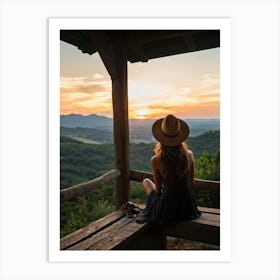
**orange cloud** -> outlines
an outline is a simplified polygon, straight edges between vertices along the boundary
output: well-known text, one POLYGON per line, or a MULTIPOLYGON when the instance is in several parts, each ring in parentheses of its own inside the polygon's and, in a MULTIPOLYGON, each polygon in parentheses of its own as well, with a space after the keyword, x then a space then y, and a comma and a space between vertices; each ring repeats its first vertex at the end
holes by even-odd
POLYGON ((103 75, 95 74, 93 78, 81 77, 61 77, 60 88, 60 102, 61 114, 77 113, 82 114, 88 114, 97 113, 102 114, 108 116, 112 115, 111 81, 102 80, 103 75))
POLYGON ((206 115, 209 118, 219 118, 219 113, 220 103, 217 101, 211 101, 209 102, 191 103, 187 103, 179 105, 157 104, 149 105, 148 108, 149 111, 152 112, 149 117, 154 118, 159 118, 163 117, 168 114, 173 114, 181 118, 205 118, 206 115))
MULTIPOLYGON (((218 118, 220 113, 219 76, 215 75, 205 74, 202 75, 199 83, 176 87, 176 85, 159 85, 147 82, 133 81, 129 81, 129 118, 157 118, 165 116, 167 114, 173 114, 182 118, 202 118, 206 117, 213 118, 218 118)), ((103 76, 96 73, 91 78, 83 77, 73 77, 69 78, 61 77, 61 114, 75 113, 86 114, 96 113, 112 117, 111 80, 104 80, 103 76)))

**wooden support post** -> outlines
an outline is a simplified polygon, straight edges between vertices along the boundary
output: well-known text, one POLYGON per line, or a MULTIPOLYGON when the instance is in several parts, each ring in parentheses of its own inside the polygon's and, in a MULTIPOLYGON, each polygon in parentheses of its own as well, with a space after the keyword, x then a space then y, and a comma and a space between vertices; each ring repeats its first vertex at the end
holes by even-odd
POLYGON ((129 136, 128 113, 128 98, 127 75, 127 58, 125 48, 118 43, 113 41, 102 31, 92 31, 88 33, 93 45, 98 51, 103 62, 112 80, 112 94, 113 106, 114 128, 115 163, 115 167, 120 171, 120 175, 116 180, 116 208, 119 209, 121 205, 129 200, 130 196, 130 180, 129 178, 130 174, 129 151, 129 136))
POLYGON ((129 177, 130 173, 129 150, 129 135, 128 112, 128 98, 127 75, 127 62, 126 57, 122 48, 116 46, 115 51, 115 59, 117 76, 112 78, 112 95, 113 105, 114 127, 114 135, 115 157, 115 167, 120 170, 120 176, 116 180, 116 208, 119 209, 119 207, 130 199, 130 182, 129 177))

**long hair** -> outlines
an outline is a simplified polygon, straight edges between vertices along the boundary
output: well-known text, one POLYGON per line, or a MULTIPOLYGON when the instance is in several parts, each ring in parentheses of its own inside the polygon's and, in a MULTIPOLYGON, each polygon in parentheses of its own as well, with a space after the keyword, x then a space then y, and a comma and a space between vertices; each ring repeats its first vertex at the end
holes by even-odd
POLYGON ((165 179, 176 182, 181 182, 183 178, 191 173, 191 159, 187 151, 188 147, 186 143, 184 142, 176 146, 166 146, 159 142, 158 142, 154 149, 155 154, 160 157, 164 167, 163 174, 165 179))

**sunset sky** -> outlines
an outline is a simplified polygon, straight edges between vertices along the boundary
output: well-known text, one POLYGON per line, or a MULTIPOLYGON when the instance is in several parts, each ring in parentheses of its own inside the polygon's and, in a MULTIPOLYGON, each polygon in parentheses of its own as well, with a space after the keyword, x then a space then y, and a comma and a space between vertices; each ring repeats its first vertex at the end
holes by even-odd
MULTIPOLYGON (((220 81, 219 65, 220 61, 220 48, 213 49, 149 60, 148 63, 133 63, 128 62, 128 82, 129 118, 159 118, 171 113, 181 118, 219 118, 220 112, 220 91, 219 87, 220 81)), ((61 87, 60 108, 61 114, 68 114, 73 113, 86 115, 95 114, 112 117, 111 79, 97 52, 92 55, 84 54, 74 46, 61 41, 61 87)))

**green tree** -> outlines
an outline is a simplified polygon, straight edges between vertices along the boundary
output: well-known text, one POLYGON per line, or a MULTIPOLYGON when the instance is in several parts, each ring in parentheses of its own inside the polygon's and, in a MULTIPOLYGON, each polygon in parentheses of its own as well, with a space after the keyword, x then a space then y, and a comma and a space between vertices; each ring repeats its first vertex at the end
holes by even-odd
POLYGON ((199 179, 203 179, 210 180, 219 181, 220 179, 220 152, 218 149, 217 152, 213 155, 212 155, 207 152, 203 152, 201 156, 196 160, 195 165, 195 177, 199 179))
MULTIPOLYGON (((208 152, 203 152, 201 156, 196 160, 195 176, 197 179, 201 179, 219 181, 220 179, 220 150, 217 150, 215 154, 211 156, 208 152)), ((213 208, 220 208, 220 194, 212 191, 208 191, 194 191, 194 195, 198 205, 201 206, 213 208)))

